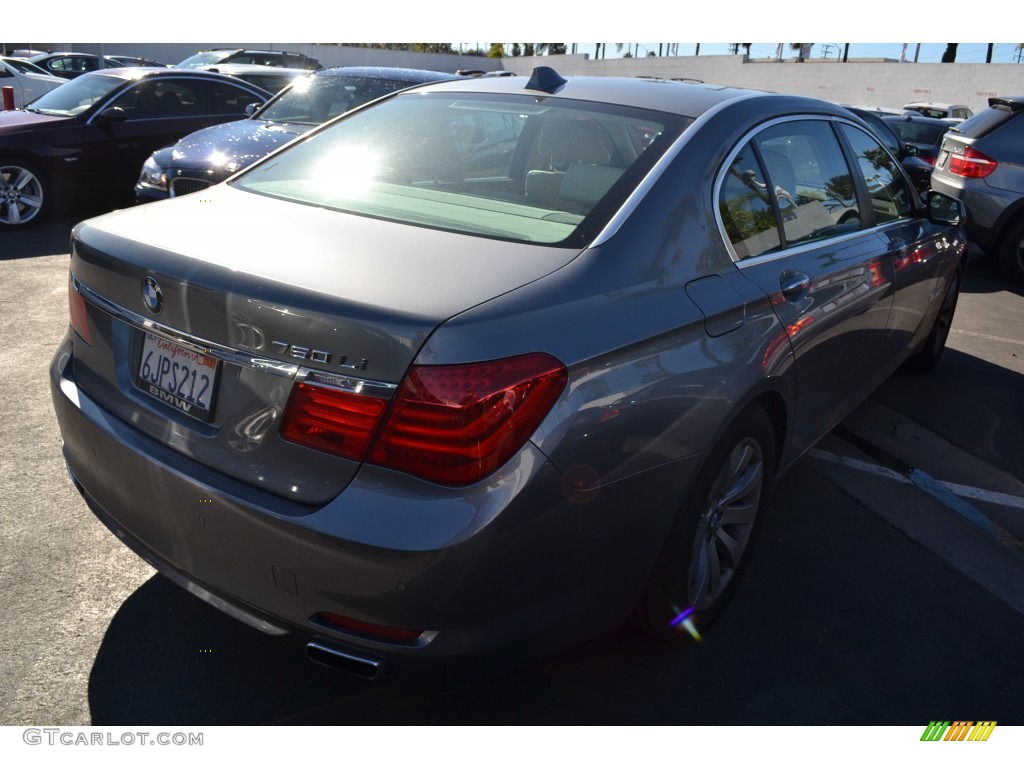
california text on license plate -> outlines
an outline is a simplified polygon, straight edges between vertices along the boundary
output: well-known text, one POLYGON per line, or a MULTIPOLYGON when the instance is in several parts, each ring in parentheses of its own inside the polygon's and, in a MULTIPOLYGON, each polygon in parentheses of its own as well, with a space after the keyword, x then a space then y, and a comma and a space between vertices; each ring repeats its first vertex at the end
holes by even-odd
POLYGON ((138 386, 145 392, 189 415, 205 421, 210 421, 212 417, 212 407, 218 369, 216 359, 147 332, 144 340, 137 378, 138 386))

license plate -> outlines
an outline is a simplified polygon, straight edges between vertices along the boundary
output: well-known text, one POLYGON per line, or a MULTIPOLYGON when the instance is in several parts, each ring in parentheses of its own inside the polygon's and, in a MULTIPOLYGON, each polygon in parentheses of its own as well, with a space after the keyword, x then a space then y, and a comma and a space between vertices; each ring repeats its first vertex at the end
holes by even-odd
POLYGON ((156 335, 146 332, 136 382, 140 389, 167 404, 189 415, 204 421, 210 421, 218 371, 217 360, 156 335))

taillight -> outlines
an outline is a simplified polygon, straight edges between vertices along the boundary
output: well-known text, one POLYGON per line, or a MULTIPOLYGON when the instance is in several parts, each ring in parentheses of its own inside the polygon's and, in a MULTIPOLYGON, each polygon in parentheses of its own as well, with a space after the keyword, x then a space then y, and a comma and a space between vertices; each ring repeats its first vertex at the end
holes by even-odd
POLYGON ((387 406, 387 400, 321 385, 301 382, 294 387, 285 410, 280 431, 283 438, 296 443, 358 461, 362 461, 381 417, 387 406))
POLYGON ((510 459, 523 445, 547 414, 563 390, 567 380, 567 370, 558 360, 544 353, 534 353, 495 361, 456 365, 414 367, 405 378, 386 421, 376 439, 368 457, 368 461, 445 485, 467 485, 486 477, 510 459))
POLYGON ((997 162, 983 153, 967 145, 962 152, 951 153, 948 169, 950 173, 967 178, 983 178, 991 174, 997 168, 997 162))
POLYGON ((537 428, 563 390, 567 379, 567 369, 556 359, 542 352, 493 361, 445 366, 413 366, 399 388, 387 416, 381 421, 389 401, 305 381, 295 386, 282 419, 281 434, 286 440, 358 461, 364 460, 445 485, 467 485, 486 477, 511 458, 537 428))
POLYGON ((76 288, 74 278, 69 276, 68 293, 69 321, 72 328, 79 337, 88 345, 92 344, 85 299, 76 288))

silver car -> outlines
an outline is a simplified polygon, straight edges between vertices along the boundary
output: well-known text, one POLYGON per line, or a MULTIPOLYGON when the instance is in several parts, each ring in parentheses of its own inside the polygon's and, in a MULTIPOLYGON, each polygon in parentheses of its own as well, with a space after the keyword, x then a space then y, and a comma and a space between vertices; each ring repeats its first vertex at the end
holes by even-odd
POLYGON ((652 633, 684 641, 717 616, 733 593, 774 480, 902 364, 925 370, 938 362, 954 311, 966 258, 959 203, 934 193, 924 207, 895 160, 859 119, 840 107, 804 98, 652 79, 569 78, 540 67, 532 76, 438 82, 398 93, 322 126, 206 192, 85 220, 74 229, 69 285, 71 328, 52 361, 51 385, 69 471, 90 507, 124 542, 177 584, 265 633, 300 632, 313 659, 369 677, 482 652, 559 647, 633 620, 652 633))
POLYGON ((989 97, 989 106, 970 119, 950 129, 943 137, 940 150, 930 181, 936 190, 962 201, 968 212, 966 230, 971 242, 996 256, 1005 274, 1017 282, 1024 283, 1024 97, 989 97))

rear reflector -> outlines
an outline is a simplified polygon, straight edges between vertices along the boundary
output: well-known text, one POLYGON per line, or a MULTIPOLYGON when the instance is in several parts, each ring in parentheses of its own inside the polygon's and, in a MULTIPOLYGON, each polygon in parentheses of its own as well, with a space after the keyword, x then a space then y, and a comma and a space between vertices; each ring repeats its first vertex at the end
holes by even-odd
POLYGON ((950 173, 967 178, 983 178, 994 172, 997 166, 997 162, 983 153, 967 145, 961 153, 955 152, 951 154, 948 168, 950 173))
POLYGON ((330 612, 319 612, 312 617, 312 621, 345 630, 353 630, 367 635, 396 640, 415 640, 423 634, 423 630, 410 629, 391 627, 362 621, 330 612))
POLYGON ((74 278, 69 276, 68 294, 69 314, 69 321, 72 328, 85 343, 91 346, 92 342, 85 299, 76 288, 74 278))

